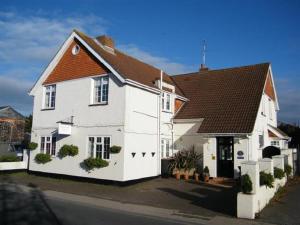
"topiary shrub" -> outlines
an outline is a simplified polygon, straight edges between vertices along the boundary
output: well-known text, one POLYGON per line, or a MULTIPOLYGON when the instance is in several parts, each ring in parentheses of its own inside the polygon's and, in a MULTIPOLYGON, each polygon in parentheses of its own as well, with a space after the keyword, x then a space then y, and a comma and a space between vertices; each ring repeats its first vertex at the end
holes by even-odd
POLYGON ((274 177, 278 179, 282 179, 285 175, 284 171, 282 169, 275 167, 274 168, 274 177))
POLYGON ((85 167, 88 171, 91 170, 95 169, 96 168, 100 168, 107 167, 109 165, 108 161, 104 160, 100 158, 94 158, 90 157, 86 159, 83 162, 83 163, 85 167))
POLYGON ((0 162, 16 162, 20 161, 20 158, 15 155, 3 155, 1 156, 0 157, 0 162))
POLYGON ((285 167, 284 171, 288 177, 289 176, 290 176, 292 172, 292 167, 289 165, 285 165, 285 167))
POLYGON ((72 157, 78 154, 78 150, 79 151, 77 146, 71 145, 63 145, 60 149, 58 153, 59 157, 63 158, 64 157, 68 156, 72 156, 72 157))
POLYGON ((274 178, 272 174, 263 172, 260 172, 260 184, 261 186, 266 185, 266 187, 273 188, 274 178))
POLYGON ((35 161, 39 164, 44 164, 51 161, 52 160, 50 155, 48 154, 40 153, 35 156, 35 161))
POLYGON ((252 182, 250 176, 247 174, 245 174, 241 176, 241 186, 242 192, 245 194, 247 194, 251 193, 252 189, 252 182))
POLYGON ((28 142, 27 148, 30 150, 35 150, 38 146, 38 144, 34 142, 30 142, 29 144, 28 142))
POLYGON ((121 150, 121 146, 117 146, 115 145, 111 147, 110 148, 110 153, 115 154, 120 152, 121 150))

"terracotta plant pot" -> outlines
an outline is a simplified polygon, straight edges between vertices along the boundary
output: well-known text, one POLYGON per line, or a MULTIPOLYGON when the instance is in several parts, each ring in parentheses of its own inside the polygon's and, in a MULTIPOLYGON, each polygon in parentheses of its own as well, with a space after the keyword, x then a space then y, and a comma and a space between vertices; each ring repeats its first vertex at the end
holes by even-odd
POLYGON ((176 171, 175 174, 176 179, 179 180, 180 180, 180 171, 176 171))
POLYGON ((204 177, 204 181, 207 182, 209 181, 209 176, 205 175, 204 177))
POLYGON ((184 175, 185 180, 189 180, 189 171, 186 171, 184 175))
POLYGON ((197 173, 195 173, 194 176, 196 182, 199 182, 199 174, 197 173))

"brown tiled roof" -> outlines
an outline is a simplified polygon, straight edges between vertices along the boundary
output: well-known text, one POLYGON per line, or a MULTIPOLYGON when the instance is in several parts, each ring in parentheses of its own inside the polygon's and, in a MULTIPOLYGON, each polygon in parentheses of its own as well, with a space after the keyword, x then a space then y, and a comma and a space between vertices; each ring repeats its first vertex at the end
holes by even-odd
POLYGON ((178 87, 182 90, 184 95, 190 100, 182 108, 177 114, 175 119, 205 118, 198 131, 200 133, 251 133, 253 130, 268 71, 269 63, 260 64, 241 67, 217 70, 211 70, 187 74, 173 76, 172 78, 178 87))
MULTIPOLYGON (((97 44, 94 40, 83 33, 79 31, 75 30, 74 31, 78 35, 95 51, 122 76, 126 79, 130 79, 150 87, 158 88, 154 84, 155 80, 160 79, 160 70, 152 66, 123 53, 116 48, 113 54, 105 50, 97 44)), ((164 73, 164 82, 174 85, 173 81, 168 74, 164 73)), ((180 95, 183 96, 182 92, 177 88, 175 86, 175 92, 180 95)))

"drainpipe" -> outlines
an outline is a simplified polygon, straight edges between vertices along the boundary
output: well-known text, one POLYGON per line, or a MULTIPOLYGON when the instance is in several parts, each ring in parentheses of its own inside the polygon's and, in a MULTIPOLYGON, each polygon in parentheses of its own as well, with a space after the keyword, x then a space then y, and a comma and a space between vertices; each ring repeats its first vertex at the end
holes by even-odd
POLYGON ((247 147, 247 156, 249 162, 250 156, 249 148, 250 144, 250 135, 247 134, 246 136, 248 140, 247 147))
POLYGON ((159 98, 159 104, 158 123, 158 158, 158 174, 161 174, 161 143, 161 110, 162 104, 162 88, 163 76, 163 72, 161 69, 160 74, 160 80, 159 91, 160 89, 159 98))

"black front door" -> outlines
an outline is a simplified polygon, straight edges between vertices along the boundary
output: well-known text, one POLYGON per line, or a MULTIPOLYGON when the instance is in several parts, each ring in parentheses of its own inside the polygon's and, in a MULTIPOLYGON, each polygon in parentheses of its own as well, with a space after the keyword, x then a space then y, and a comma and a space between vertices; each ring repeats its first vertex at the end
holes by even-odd
POLYGON ((220 177, 228 177, 232 178, 234 173, 234 161, 233 157, 234 147, 234 141, 233 137, 217 137, 217 176, 220 177))

